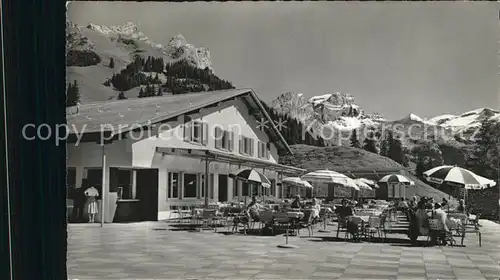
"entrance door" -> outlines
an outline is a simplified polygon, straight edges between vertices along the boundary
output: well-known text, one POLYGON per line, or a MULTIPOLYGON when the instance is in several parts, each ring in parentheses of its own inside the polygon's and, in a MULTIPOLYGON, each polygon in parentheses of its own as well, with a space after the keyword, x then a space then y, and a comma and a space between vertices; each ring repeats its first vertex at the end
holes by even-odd
POLYGON ((218 200, 219 202, 223 202, 228 201, 228 194, 227 196, 228 190, 228 177, 229 176, 220 174, 218 177, 218 187, 219 185, 218 194, 218 200))
POLYGON ((141 169, 137 171, 136 183, 137 189, 136 196, 140 200, 138 209, 139 215, 141 221, 158 221, 158 169, 141 169))

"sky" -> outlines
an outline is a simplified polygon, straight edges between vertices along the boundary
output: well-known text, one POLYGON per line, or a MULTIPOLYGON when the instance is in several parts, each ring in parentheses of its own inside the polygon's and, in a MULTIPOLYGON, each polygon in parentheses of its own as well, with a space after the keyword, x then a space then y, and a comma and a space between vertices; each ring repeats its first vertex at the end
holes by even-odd
POLYGON ((270 101, 285 92, 302 92, 307 97, 336 92, 350 93, 367 113, 377 112, 389 119, 402 118, 411 112, 422 117, 430 117, 443 114, 457 114, 483 107, 500 109, 498 74, 499 28, 497 3, 445 2, 396 3, 382 2, 260 2, 204 3, 73 2, 68 5, 68 18, 76 24, 86 25, 90 22, 105 25, 119 25, 131 20, 154 42, 165 44, 176 34, 181 33, 188 42, 197 46, 209 48, 215 74, 223 79, 231 81, 237 88, 253 88, 263 100, 270 101))

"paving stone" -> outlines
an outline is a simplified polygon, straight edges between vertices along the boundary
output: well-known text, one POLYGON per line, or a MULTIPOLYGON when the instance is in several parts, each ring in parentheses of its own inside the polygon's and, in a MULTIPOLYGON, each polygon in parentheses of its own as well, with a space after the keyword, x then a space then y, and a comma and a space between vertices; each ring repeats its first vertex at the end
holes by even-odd
MULTIPOLYGON (((313 238, 291 238, 290 243, 297 245, 296 249, 280 249, 275 246, 283 243, 283 236, 265 237, 246 235, 226 235, 209 231, 203 233, 163 230, 152 230, 156 228, 169 228, 168 224, 163 222, 153 222, 106 225, 102 228, 91 225, 68 225, 68 274, 70 278, 85 279, 281 279, 364 279, 461 279, 497 279, 500 275, 500 234, 500 226, 484 220, 483 230, 483 247, 478 247, 476 238, 465 238, 465 247, 411 247, 385 243, 315 242, 330 235, 316 232, 313 238)), ((402 234, 390 238, 406 238, 402 234)))

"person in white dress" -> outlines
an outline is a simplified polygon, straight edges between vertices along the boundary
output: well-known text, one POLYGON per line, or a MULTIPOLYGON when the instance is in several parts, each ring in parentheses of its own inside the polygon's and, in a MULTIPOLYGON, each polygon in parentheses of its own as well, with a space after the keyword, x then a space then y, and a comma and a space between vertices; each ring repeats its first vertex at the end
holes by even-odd
POLYGON ((87 211, 89 216, 89 223, 94 223, 95 221, 95 216, 98 212, 98 209, 97 202, 96 198, 99 194, 98 190, 94 187, 93 186, 89 188, 84 192, 87 198, 88 203, 88 207, 87 211))

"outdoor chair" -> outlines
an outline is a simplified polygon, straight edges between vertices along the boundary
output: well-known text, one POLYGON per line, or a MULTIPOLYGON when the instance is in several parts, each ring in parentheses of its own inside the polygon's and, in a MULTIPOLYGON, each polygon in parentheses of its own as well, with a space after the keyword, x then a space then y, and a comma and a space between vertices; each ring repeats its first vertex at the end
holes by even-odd
POLYGON ((244 230, 244 234, 246 235, 250 225, 251 219, 249 215, 246 211, 243 211, 237 215, 233 217, 233 224, 232 231, 233 233, 238 230, 238 228, 240 224, 243 226, 244 230))
POLYGON ((452 215, 450 214, 451 217, 454 217, 460 220, 460 224, 457 228, 456 231, 458 236, 461 237, 461 246, 463 246, 463 244, 465 237, 467 233, 475 233, 478 237, 479 246, 480 248, 482 244, 482 238, 479 225, 477 221, 478 219, 477 217, 471 221, 467 215, 463 214, 454 214, 452 215))
POLYGON ((447 231, 445 230, 441 227, 438 219, 429 219, 429 228, 430 234, 428 235, 427 242, 429 245, 432 233, 437 234, 444 236, 444 240, 450 244, 451 246, 455 246, 456 242, 451 231, 447 231))
POLYGON ((323 226, 324 229, 326 229, 327 223, 329 219, 329 212, 328 214, 325 208, 321 208, 320 212, 319 213, 319 218, 316 218, 313 222, 313 227, 316 226, 323 226))
POLYGON ((260 217, 260 225, 262 226, 261 228, 272 226, 273 226, 274 222, 274 212, 270 211, 261 211, 259 215, 260 217))
POLYGON ((304 213, 304 217, 295 225, 297 232, 297 236, 301 235, 300 234, 300 229, 305 228, 309 229, 308 230, 309 237, 311 237, 313 233, 313 231, 312 227, 314 219, 312 214, 314 213, 311 211, 305 211, 304 213))
POLYGON ((203 209, 202 214, 200 218, 201 220, 201 224, 200 231, 204 230, 205 228, 209 228, 211 225, 216 233, 217 230, 217 224, 216 224, 218 220, 216 215, 217 213, 217 211, 213 209, 203 209))
POLYGON ((275 214, 273 228, 273 234, 275 233, 275 229, 277 228, 281 228, 286 230, 288 232, 289 229, 291 224, 287 212, 276 212, 275 214))
POLYGON ((363 221, 360 217, 354 216, 352 216, 348 218, 346 225, 345 240, 347 240, 349 236, 352 236, 354 242, 355 241, 359 241, 359 237, 363 234, 362 223, 363 225, 363 221))
POLYGON ((337 216, 337 230, 336 237, 338 238, 341 230, 345 230, 347 233, 347 227, 348 217, 343 217, 337 216))
POLYGON ((368 221, 368 225, 364 228, 365 236, 369 237, 369 242, 371 242, 371 239, 376 236, 375 235, 376 233, 379 238, 383 237, 382 236, 383 225, 382 222, 382 218, 377 216, 370 216, 368 221))
POLYGON ((181 223, 182 219, 183 221, 183 216, 184 212, 182 210, 181 206, 175 205, 173 205, 169 207, 170 209, 169 220, 171 220, 173 215, 176 216, 177 222, 181 223))

